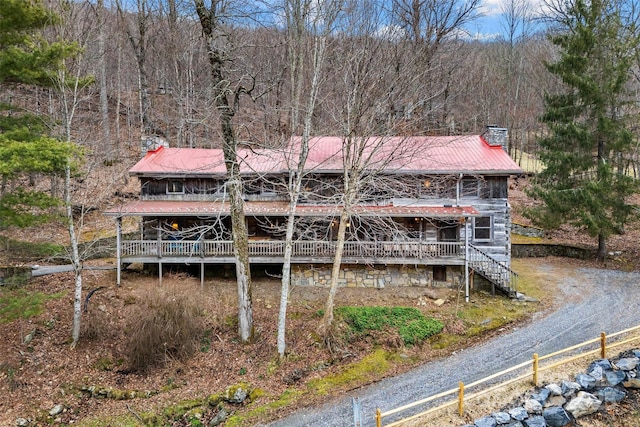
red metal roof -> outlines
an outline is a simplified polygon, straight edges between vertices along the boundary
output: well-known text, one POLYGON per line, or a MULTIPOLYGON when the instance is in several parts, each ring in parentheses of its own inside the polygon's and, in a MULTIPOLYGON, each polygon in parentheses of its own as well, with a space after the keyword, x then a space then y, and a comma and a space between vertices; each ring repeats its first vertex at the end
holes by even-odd
MULTIPOLYGON (((346 141, 341 137, 312 137, 309 142, 309 153, 305 170, 319 172, 339 172, 343 170, 343 163, 351 161, 361 153, 361 162, 369 170, 384 170, 390 173, 420 173, 449 174, 453 173, 502 175, 521 174, 522 170, 501 147, 490 146, 480 135, 466 136, 424 137, 375 137, 346 141)), ((222 149, 161 148, 151 151, 130 170, 131 176, 222 175, 226 173, 222 149)), ((242 149, 237 151, 242 173, 284 173, 296 167, 301 137, 292 137, 286 150, 262 149, 258 150, 242 149)))
MULTIPOLYGON (((124 205, 106 210, 105 215, 117 217, 130 216, 213 216, 222 214, 229 215, 229 204, 224 202, 139 200, 128 203, 124 205)), ((470 217, 479 215, 478 211, 470 206, 434 206, 412 205, 390 206, 358 206, 354 208, 354 213, 363 216, 383 215, 405 217, 421 216, 428 217, 470 217)), ((290 210, 287 202, 245 202, 245 216, 286 216, 290 210)), ((297 216, 330 216, 339 215, 341 206, 298 205, 297 210, 297 216)))

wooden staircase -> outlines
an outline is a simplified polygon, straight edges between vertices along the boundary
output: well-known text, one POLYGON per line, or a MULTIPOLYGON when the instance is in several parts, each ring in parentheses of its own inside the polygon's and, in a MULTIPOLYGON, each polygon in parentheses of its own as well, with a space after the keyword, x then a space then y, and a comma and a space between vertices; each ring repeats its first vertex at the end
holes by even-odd
POLYGON ((516 298, 516 292, 517 274, 508 267, 499 262, 473 245, 469 244, 468 259, 469 267, 474 271, 482 276, 491 282, 495 288, 512 298, 516 298))

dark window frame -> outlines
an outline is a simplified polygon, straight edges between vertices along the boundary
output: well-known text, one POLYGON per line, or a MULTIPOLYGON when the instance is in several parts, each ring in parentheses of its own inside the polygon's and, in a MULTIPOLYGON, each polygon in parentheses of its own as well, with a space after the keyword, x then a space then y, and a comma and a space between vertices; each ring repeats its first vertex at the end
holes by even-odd
POLYGON ((460 194, 462 198, 467 197, 478 197, 479 193, 479 180, 475 178, 462 178, 460 186, 460 194))
POLYGON ((494 220, 493 216, 482 216, 473 218, 473 240, 477 242, 489 242, 493 240, 494 230, 494 220), (486 223, 488 220, 488 224, 486 223))
POLYGON ((432 267, 433 277, 433 281, 442 282, 446 282, 447 278, 447 270, 446 266, 441 266, 435 265, 432 267))
POLYGON ((171 180, 167 181, 166 193, 169 194, 185 194, 185 188, 184 181, 180 180, 171 180))

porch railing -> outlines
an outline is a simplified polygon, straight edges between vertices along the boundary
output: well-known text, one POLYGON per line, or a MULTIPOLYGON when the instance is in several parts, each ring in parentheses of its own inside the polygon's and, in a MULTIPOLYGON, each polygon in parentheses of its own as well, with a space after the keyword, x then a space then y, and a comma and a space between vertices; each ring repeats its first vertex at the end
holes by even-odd
POLYGON ((483 276, 491 282, 503 292, 510 296, 515 297, 516 293, 517 278, 517 274, 508 267, 499 262, 473 245, 469 245, 469 266, 474 270, 483 276))
MULTIPOLYGON (((343 256, 347 258, 410 258, 421 259, 451 257, 464 259, 463 245, 458 242, 345 242, 343 256)), ((233 256, 233 241, 225 241, 203 240, 198 241, 188 240, 124 240, 121 245, 121 258, 142 257, 218 257, 233 256)), ((293 257, 330 258, 334 256, 336 249, 336 242, 330 241, 298 241, 293 243, 292 253, 293 257)), ((249 255, 253 257, 280 257, 284 255, 285 242, 272 240, 249 240, 249 255)))

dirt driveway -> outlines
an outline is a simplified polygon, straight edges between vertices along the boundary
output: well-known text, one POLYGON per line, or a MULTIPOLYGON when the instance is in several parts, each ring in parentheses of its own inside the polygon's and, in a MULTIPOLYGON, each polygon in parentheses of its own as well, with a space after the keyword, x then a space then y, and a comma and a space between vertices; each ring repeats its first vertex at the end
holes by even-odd
MULTIPOLYGON (((528 323, 472 348, 459 352, 441 360, 432 362, 399 376, 386 379, 374 385, 353 391, 350 395, 328 403, 322 407, 301 411, 287 418, 271 423, 269 427, 318 426, 353 426, 352 397, 358 397, 362 407, 363 426, 374 426, 375 411, 378 406, 383 412, 458 386, 459 381, 469 383, 530 359, 533 353, 544 355, 599 336, 602 331, 610 333, 625 329, 640 323, 638 304, 640 300, 640 273, 588 268, 575 268, 559 260, 531 260, 539 264, 538 269, 546 280, 557 281, 556 303, 553 309, 537 315, 528 323)), ((386 424, 393 419, 385 419, 386 424)))

